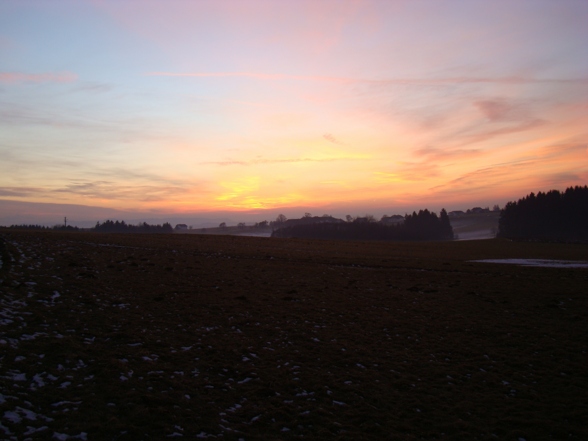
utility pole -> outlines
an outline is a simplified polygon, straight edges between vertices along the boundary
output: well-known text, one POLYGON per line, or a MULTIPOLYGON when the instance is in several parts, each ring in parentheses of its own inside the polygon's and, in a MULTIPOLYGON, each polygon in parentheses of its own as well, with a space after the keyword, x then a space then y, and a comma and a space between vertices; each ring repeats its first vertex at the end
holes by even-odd
POLYGON ((67 227, 67 217, 64 217, 64 226, 67 227))

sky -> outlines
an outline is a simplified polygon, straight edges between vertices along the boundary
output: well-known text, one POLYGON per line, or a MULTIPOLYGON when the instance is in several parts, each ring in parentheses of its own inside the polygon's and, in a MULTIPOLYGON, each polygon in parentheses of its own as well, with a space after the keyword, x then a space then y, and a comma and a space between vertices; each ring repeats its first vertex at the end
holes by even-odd
POLYGON ((250 0, 77 0, 0 0, 0 224, 23 222, 55 223, 67 216, 75 222, 100 221, 120 214, 135 219, 225 218, 233 221, 273 219, 281 212, 291 219, 309 212, 314 215, 402 214, 425 208, 455 210, 504 204, 531 193, 588 184, 588 2, 583 0, 451 0, 404 1, 250 0))

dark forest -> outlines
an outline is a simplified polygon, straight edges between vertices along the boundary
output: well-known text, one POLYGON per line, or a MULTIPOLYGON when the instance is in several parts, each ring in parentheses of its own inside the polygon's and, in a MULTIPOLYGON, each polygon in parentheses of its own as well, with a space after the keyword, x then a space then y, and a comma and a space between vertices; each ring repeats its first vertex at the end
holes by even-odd
POLYGON ((498 236, 515 240, 527 240, 577 242, 588 242, 588 186, 577 186, 568 188, 563 192, 554 189, 546 193, 540 192, 536 194, 532 193, 517 201, 507 203, 500 214, 498 236))

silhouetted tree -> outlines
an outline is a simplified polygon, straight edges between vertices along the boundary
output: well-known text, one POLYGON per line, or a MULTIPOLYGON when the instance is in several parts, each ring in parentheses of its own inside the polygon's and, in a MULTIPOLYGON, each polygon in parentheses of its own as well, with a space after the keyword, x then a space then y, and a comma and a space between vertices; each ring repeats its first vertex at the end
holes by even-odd
POLYGON ((454 238, 454 234, 453 229, 451 225, 449 217, 445 209, 443 208, 440 213, 441 230, 440 232, 444 239, 448 239, 449 240, 454 238))

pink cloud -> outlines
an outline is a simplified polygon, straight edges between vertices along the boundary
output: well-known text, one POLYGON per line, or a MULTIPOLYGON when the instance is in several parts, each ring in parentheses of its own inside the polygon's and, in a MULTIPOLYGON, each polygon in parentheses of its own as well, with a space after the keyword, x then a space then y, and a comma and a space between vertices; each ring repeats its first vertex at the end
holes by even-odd
POLYGON ((184 73, 158 72, 152 72, 145 74, 149 76, 185 77, 243 77, 264 80, 292 80, 313 81, 332 82, 345 83, 352 82, 357 80, 350 78, 339 77, 321 76, 294 75, 282 74, 274 74, 251 72, 206 72, 184 73))
POLYGON ((70 72, 54 73, 48 73, 30 74, 19 72, 0 72, 0 83, 37 83, 50 82, 67 83, 76 81, 78 77, 76 74, 70 72))
POLYGON ((473 103, 484 115, 488 120, 493 121, 499 121, 508 118, 510 113, 512 112, 513 106, 506 102, 502 100, 484 100, 473 103))
MULTIPOLYGON (((150 72, 145 75, 152 76, 185 77, 246 77, 265 80, 295 80, 328 82, 347 83, 363 83, 375 85, 389 86, 398 85, 431 85, 466 84, 488 83, 499 84, 548 84, 553 83, 574 84, 578 83, 581 84, 588 83, 588 78, 546 78, 520 77, 516 76, 508 77, 455 77, 423 78, 400 78, 374 79, 349 77, 306 75, 276 74, 257 72, 161 72, 150 72)), ((482 102, 481 111, 488 112, 488 105, 493 103, 489 102, 482 102)), ((497 111, 501 109, 494 109, 497 111)))

